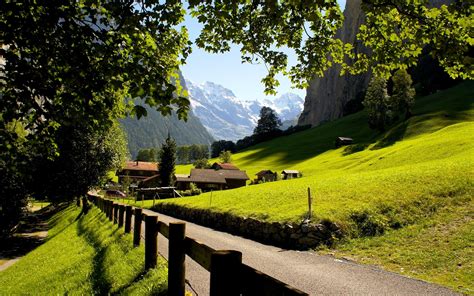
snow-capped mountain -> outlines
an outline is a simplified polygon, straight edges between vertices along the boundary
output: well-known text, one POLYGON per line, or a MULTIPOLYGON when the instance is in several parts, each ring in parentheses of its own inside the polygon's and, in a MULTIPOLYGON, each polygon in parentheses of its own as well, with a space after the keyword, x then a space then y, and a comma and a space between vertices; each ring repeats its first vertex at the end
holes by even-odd
POLYGON ((209 132, 217 139, 222 139, 235 141, 244 137, 252 134, 258 120, 260 110, 263 106, 267 106, 276 111, 282 121, 293 120, 298 117, 303 108, 304 100, 297 95, 289 93, 285 94, 274 100, 266 99, 262 101, 252 100, 242 100, 236 97, 232 91, 220 85, 211 82, 207 82, 203 84, 196 84, 186 79, 192 110, 209 132))

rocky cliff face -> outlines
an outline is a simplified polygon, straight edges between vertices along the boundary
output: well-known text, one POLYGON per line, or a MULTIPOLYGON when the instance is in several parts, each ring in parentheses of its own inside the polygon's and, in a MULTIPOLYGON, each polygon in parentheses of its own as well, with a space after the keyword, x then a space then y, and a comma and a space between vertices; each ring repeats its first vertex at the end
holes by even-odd
MULTIPOLYGON (((298 124, 316 126, 324 122, 336 119, 343 116, 345 107, 349 101, 362 99, 363 94, 368 84, 370 77, 369 73, 355 76, 351 75, 340 76, 340 67, 333 67, 326 72, 324 77, 320 78, 316 78, 311 81, 308 88, 303 111, 299 118, 298 124)), ((364 16, 360 6, 362 0, 347 0, 344 12, 345 21, 342 28, 336 36, 346 42, 354 43, 356 40, 356 36, 359 26, 364 22, 364 16)), ((358 51, 364 51, 361 45, 356 46, 358 51)))
MULTIPOLYGON (((370 77, 369 73, 355 76, 351 75, 340 76, 340 67, 333 67, 326 72, 324 77, 314 79, 310 82, 305 100, 304 109, 299 118, 298 125, 305 125, 309 124, 313 126, 339 118, 360 108, 370 77)), ((359 27, 364 21, 364 14, 361 8, 361 4, 362 0, 347 0, 344 15, 345 18, 343 26, 336 37, 340 38, 345 42, 355 43, 359 27)), ((438 7, 444 4, 447 5, 453 3, 453 0, 432 0, 428 2, 430 7, 438 7)), ((365 51, 364 47, 360 45, 355 45, 357 51, 361 52, 365 51)))

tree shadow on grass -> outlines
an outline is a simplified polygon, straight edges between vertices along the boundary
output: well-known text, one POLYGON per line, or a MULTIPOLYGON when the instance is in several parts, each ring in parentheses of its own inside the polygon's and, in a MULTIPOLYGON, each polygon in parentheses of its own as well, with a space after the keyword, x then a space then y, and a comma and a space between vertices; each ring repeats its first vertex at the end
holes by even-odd
POLYGON ((103 213, 88 212, 90 213, 81 216, 77 222, 77 231, 78 235, 84 238, 95 250, 95 254, 93 258, 93 270, 90 278, 93 290, 99 295, 107 295, 111 294, 115 295, 123 293, 130 287, 144 278, 148 272, 143 267, 137 270, 135 276, 124 284, 116 291, 111 292, 113 283, 107 275, 108 272, 106 259, 109 248, 113 243, 120 248, 125 255, 131 250, 122 241, 124 235, 117 226, 104 219, 103 213), (102 237, 100 233, 106 233, 102 237), (103 239, 107 236, 107 240, 103 239))
POLYGON ((107 249, 107 245, 103 243, 103 240, 93 231, 88 228, 86 224, 90 224, 93 223, 97 225, 97 231, 101 228, 99 217, 97 217, 101 214, 95 214, 94 217, 90 217, 90 216, 94 214, 90 213, 88 216, 84 215, 78 220, 77 227, 77 231, 78 235, 83 237, 88 243, 90 245, 94 248, 96 252, 93 258, 93 269, 92 273, 90 277, 92 283, 93 289, 97 295, 108 295, 112 286, 111 282, 107 279, 106 275, 106 271, 105 260, 107 249), (84 221, 87 219, 88 221, 84 221))
POLYGON ((407 121, 403 121, 398 124, 390 128, 390 129, 387 133, 383 134, 382 133, 382 138, 370 149, 372 150, 376 150, 391 146, 395 144, 397 142, 403 140, 407 130, 409 122, 407 121))

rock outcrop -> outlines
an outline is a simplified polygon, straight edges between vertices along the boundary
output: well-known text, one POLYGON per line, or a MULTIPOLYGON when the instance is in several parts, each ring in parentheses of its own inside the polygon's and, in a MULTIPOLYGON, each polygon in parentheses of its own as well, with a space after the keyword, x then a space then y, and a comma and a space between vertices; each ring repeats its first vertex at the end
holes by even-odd
MULTIPOLYGON (((369 73, 354 76, 352 75, 346 75, 340 76, 340 67, 333 67, 326 72, 323 78, 316 78, 310 81, 305 100, 304 109, 299 118, 298 125, 309 125, 316 126, 322 123, 336 119, 348 114, 359 110, 368 84, 370 79, 369 73)), ((360 43, 356 43, 356 37, 359 27, 364 21, 364 14, 361 8, 361 4, 362 0, 347 0, 344 12, 344 23, 341 29, 336 36, 346 42, 352 43, 358 52, 366 52, 366 50, 360 43)), ((453 3, 453 0, 432 0, 428 2, 430 7, 438 7, 444 4, 447 5, 453 3)))
MULTIPOLYGON (((323 78, 316 78, 311 81, 308 88, 303 111, 299 118, 298 124, 316 126, 324 122, 333 120, 343 116, 345 108, 350 100, 361 100, 370 78, 370 74, 352 75, 348 75, 340 76, 340 67, 334 67, 327 70, 323 78)), ((336 36, 345 42, 355 43, 359 27, 364 21, 364 15, 361 6, 361 0, 347 0, 344 12, 344 22, 343 26, 336 36)), ((364 51, 364 48, 360 45, 354 45, 358 51, 364 51)))

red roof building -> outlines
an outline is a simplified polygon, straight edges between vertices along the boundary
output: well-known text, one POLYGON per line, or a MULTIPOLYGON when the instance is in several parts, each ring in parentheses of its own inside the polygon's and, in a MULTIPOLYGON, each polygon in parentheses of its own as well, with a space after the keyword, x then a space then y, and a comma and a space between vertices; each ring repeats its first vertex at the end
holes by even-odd
POLYGON ((235 164, 229 163, 219 163, 215 162, 211 167, 212 169, 217 170, 239 170, 239 168, 234 165, 235 164))

